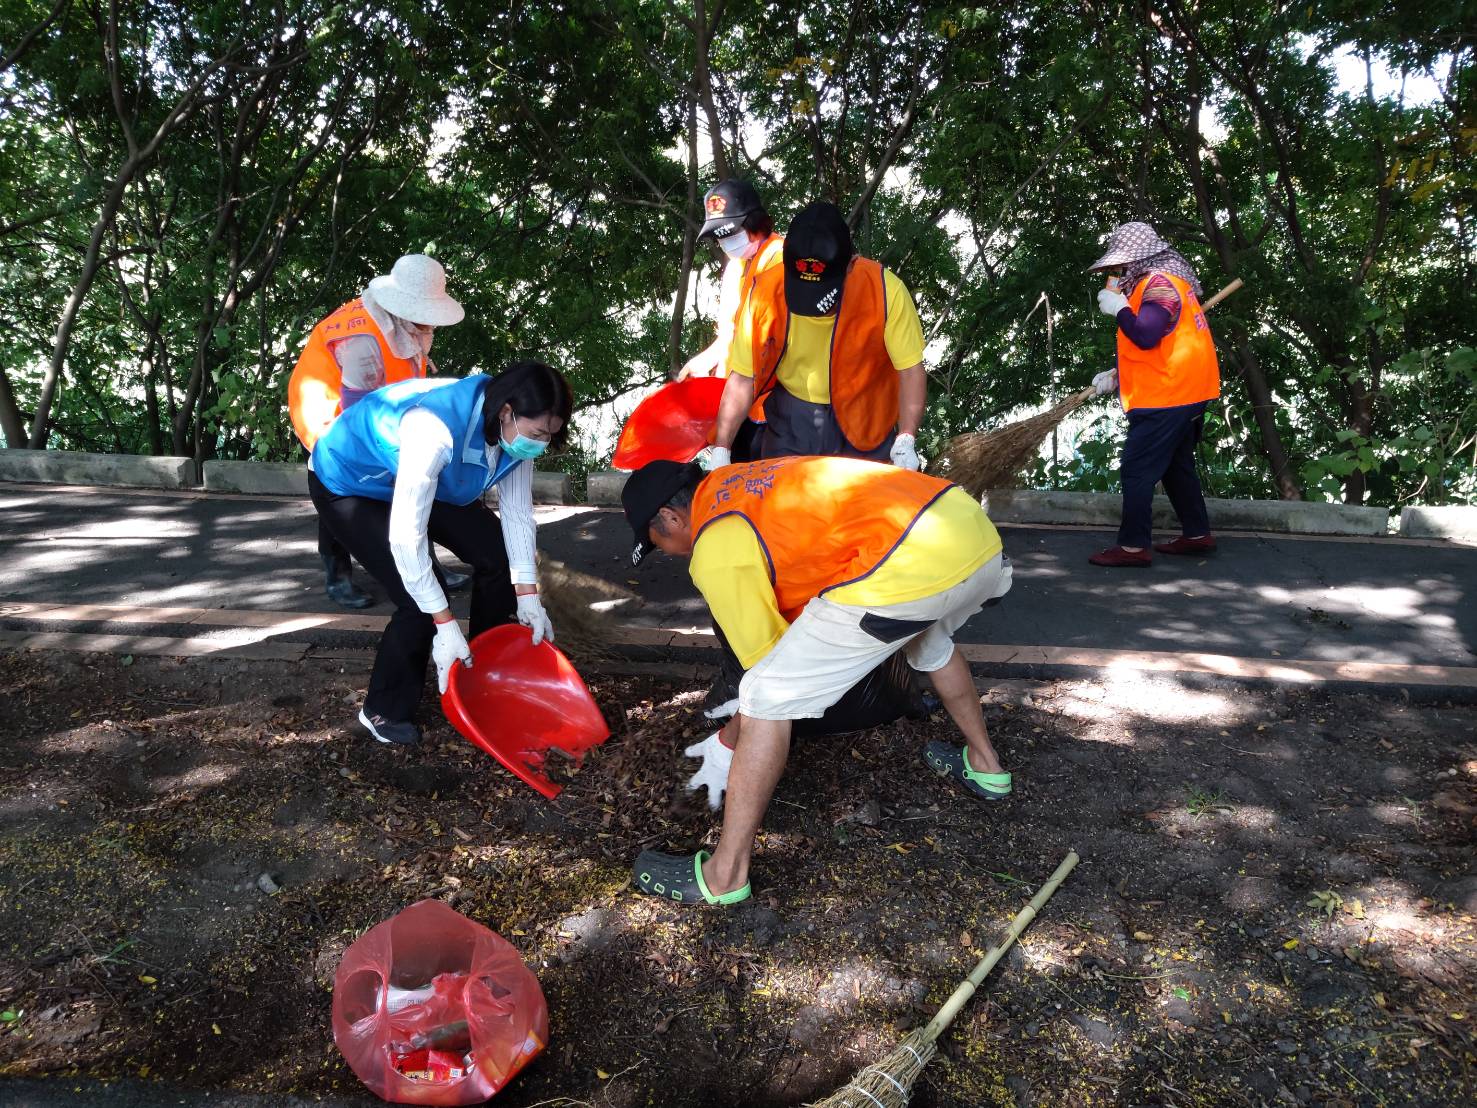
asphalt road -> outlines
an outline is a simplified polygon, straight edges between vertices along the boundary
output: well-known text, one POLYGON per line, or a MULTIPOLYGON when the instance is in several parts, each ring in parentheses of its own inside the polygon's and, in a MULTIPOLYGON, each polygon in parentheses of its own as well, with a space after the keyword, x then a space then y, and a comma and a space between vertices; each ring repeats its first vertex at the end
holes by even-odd
MULTIPOLYGON (((1015 588, 1000 606, 984 611, 961 630, 959 641, 1112 650, 1203 652, 1228 656, 1468 667, 1477 665, 1477 549, 1440 543, 1222 534, 1219 553, 1206 559, 1162 557, 1148 570, 1102 569, 1086 563, 1090 552, 1113 543, 1112 533, 1095 529, 1002 527, 1007 553, 1015 564, 1015 588)), ((339 611, 323 595, 316 551, 316 518, 307 500, 0 484, 0 600, 319 612, 339 611)), ((581 507, 540 510, 539 546, 547 555, 638 592, 646 603, 627 617, 633 624, 705 628, 709 621, 681 563, 656 554, 638 572, 629 567, 630 532, 619 512, 581 507)))

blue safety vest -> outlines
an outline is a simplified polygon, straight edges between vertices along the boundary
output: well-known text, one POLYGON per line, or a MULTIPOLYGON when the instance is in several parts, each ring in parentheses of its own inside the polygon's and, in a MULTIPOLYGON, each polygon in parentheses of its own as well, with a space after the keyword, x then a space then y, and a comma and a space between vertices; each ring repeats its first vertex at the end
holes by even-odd
POLYGON ((399 459, 401 418, 413 408, 425 408, 440 419, 452 434, 451 458, 438 477, 435 500, 461 505, 470 504, 520 463, 499 450, 495 471, 488 464, 483 412, 484 395, 490 378, 478 373, 459 380, 408 379, 375 390, 343 412, 316 443, 312 456, 313 469, 319 481, 333 494, 391 501, 399 459))

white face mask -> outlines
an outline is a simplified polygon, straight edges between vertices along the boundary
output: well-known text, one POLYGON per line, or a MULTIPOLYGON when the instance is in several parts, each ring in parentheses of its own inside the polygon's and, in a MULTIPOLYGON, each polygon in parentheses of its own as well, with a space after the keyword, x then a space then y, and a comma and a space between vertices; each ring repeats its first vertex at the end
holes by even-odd
POLYGON ((732 234, 718 239, 718 243, 728 257, 735 259, 746 260, 754 256, 759 246, 759 240, 751 239, 747 232, 741 230, 732 234))

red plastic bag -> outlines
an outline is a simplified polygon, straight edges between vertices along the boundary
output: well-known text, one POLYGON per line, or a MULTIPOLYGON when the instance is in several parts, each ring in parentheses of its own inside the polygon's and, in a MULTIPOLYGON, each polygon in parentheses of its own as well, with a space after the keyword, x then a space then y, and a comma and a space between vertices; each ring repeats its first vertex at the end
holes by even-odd
POLYGON ((375 1095, 397 1104, 464 1105, 482 1102, 503 1088, 548 1042, 547 1006, 537 980, 510 943, 439 901, 425 899, 372 928, 347 949, 336 971, 332 1019, 335 1042, 353 1071, 375 1095))

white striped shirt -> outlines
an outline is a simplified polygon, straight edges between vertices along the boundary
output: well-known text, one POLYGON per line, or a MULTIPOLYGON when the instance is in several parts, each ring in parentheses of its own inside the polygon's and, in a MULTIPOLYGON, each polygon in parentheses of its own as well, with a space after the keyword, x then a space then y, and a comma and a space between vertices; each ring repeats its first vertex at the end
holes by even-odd
MULTIPOLYGON (((450 462, 453 440, 451 431, 440 418, 424 408, 413 408, 401 418, 399 460, 391 504, 389 542, 396 567, 409 594, 423 612, 432 613, 448 608, 447 598, 433 572, 427 529, 439 473, 450 462)), ((498 484, 499 509, 505 548, 514 584, 536 584, 536 530, 532 502, 533 465, 529 461, 516 464, 498 484)), ((486 447, 487 466, 494 471, 502 453, 496 445, 486 447)))

